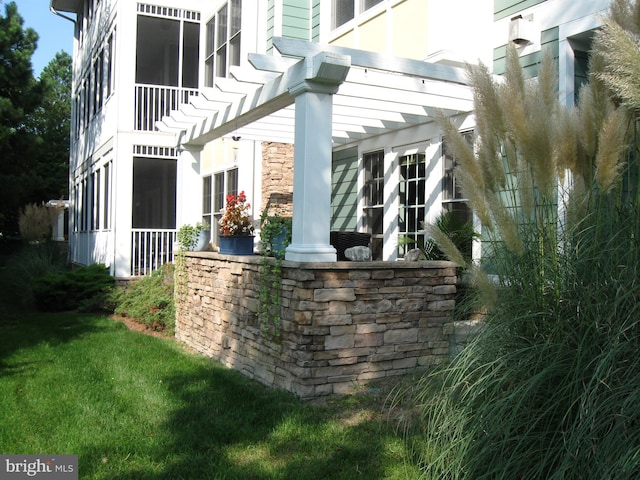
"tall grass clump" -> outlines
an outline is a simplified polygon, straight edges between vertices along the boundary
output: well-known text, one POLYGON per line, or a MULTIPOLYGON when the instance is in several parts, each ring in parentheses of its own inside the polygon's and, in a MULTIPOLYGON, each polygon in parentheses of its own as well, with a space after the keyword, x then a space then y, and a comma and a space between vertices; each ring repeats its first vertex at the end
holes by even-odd
POLYGON ((35 302, 33 288, 34 282, 47 274, 61 272, 67 268, 67 252, 56 242, 48 241, 32 243, 23 243, 8 257, 0 275, 0 285, 6 298, 11 299, 12 305, 23 307, 33 307, 35 302))
POLYGON ((569 111, 557 102, 555 65, 547 54, 535 80, 525 79, 514 48, 508 52, 505 80, 498 83, 484 66, 467 68, 474 92, 478 139, 472 150, 449 122, 444 121, 446 133, 459 161, 463 188, 482 224, 484 264, 467 266, 475 282, 477 296, 487 313, 484 329, 451 364, 423 378, 413 395, 420 433, 409 438, 424 479, 627 479, 640 477, 640 211, 635 107, 629 97, 640 103, 640 88, 619 91, 612 79, 620 70, 610 63, 614 47, 631 48, 606 36, 615 30, 633 36, 636 66, 640 64, 638 25, 633 31, 614 19, 640 22, 640 16, 626 14, 640 9, 622 0, 614 2, 608 26, 597 36, 590 83, 582 88, 577 106, 569 111))
POLYGON ((21 238, 28 242, 39 241, 43 241, 49 238, 51 234, 52 221, 51 217, 52 213, 44 204, 31 203, 26 205, 21 211, 19 215, 19 229, 21 238))

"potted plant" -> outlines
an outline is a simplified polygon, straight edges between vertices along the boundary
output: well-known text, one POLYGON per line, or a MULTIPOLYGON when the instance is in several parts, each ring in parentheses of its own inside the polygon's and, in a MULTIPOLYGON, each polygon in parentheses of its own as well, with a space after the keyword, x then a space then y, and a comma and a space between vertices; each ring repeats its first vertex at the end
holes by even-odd
POLYGON ((227 254, 246 255, 253 254, 254 240, 254 229, 250 214, 250 205, 243 190, 238 195, 227 195, 224 216, 219 221, 220 234, 219 243, 220 253, 227 254))
POLYGON ((260 240, 263 253, 278 257, 283 257, 286 247, 291 243, 292 221, 292 217, 283 215, 282 212, 277 211, 273 214, 269 214, 269 210, 265 209, 261 214, 260 225, 260 240))
POLYGON ((181 251, 200 251, 206 248, 210 240, 210 228, 208 224, 199 222, 194 225, 186 224, 179 229, 177 233, 177 241, 181 251))

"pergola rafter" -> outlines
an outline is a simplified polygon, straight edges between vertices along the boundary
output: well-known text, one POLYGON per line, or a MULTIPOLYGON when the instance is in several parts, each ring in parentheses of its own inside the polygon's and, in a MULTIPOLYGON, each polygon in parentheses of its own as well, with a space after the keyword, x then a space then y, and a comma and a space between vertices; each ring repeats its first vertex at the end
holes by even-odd
POLYGON ((234 134, 246 139, 294 143, 294 97, 288 93, 289 85, 296 77, 304 76, 304 60, 325 52, 351 57, 351 65, 346 78, 333 97, 333 144, 338 145, 433 121, 438 114, 453 115, 472 111, 472 95, 466 83, 466 75, 461 68, 351 49, 276 37, 273 44, 282 56, 249 54, 249 67, 231 67, 231 78, 216 79, 216 87, 205 89, 180 108, 181 115, 173 115, 163 118, 157 125, 159 130, 176 132, 183 144, 201 145, 221 136, 234 134))

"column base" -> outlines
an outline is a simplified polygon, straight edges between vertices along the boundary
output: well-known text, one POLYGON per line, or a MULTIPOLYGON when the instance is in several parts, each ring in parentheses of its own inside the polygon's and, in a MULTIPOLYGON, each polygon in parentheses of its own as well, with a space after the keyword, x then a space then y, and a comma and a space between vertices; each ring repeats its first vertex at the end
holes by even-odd
POLYGON ((337 262, 337 254, 336 250, 332 245, 320 244, 292 244, 287 247, 285 254, 285 260, 301 262, 337 262))

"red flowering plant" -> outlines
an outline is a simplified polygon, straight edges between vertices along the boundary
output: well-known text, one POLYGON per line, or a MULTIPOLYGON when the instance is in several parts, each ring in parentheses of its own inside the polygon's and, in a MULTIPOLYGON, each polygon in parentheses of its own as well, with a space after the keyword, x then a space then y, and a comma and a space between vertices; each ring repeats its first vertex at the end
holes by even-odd
POLYGON ((248 236, 253 235, 254 228, 249 213, 250 205, 247 201, 244 191, 236 195, 228 195, 226 198, 226 204, 224 216, 219 220, 220 232, 222 236, 234 236, 232 235, 248 236))

